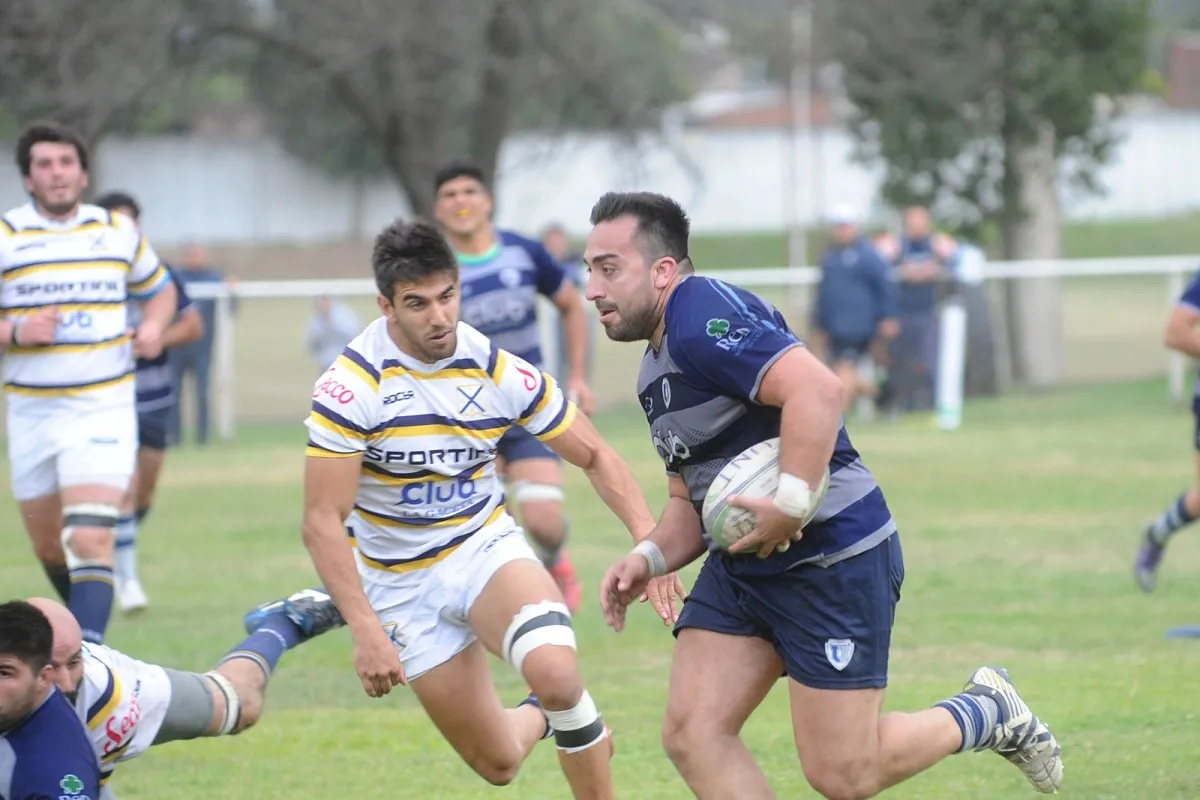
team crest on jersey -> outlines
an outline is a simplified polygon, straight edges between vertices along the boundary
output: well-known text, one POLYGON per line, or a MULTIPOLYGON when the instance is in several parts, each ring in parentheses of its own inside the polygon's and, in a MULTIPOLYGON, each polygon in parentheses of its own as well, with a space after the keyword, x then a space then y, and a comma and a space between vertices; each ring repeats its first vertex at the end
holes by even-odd
POLYGON ((508 288, 514 288, 520 285, 521 281, 521 276, 519 270, 511 267, 506 267, 499 272, 499 277, 502 284, 508 288))
POLYGON ((670 382, 664 377, 662 384, 662 394, 664 406, 665 409, 669 409, 671 404, 671 399, 672 395, 670 382))
POLYGON ((828 639, 825 644, 825 651, 828 662, 838 671, 842 671, 851 663, 855 650, 855 644, 853 640, 847 639, 828 639))
POLYGON ((481 404, 479 399, 484 387, 482 383, 468 383, 456 387, 461 405, 458 414, 465 418, 478 417, 486 412, 481 404))
POLYGON ((77 775, 72 773, 66 775, 60 780, 59 785, 63 793, 58 800, 89 800, 88 796, 82 793, 86 786, 77 775))

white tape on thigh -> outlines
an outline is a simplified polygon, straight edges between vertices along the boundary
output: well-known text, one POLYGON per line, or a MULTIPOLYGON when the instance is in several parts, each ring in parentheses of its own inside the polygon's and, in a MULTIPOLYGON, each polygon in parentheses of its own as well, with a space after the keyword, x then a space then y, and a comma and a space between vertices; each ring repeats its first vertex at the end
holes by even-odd
POLYGON ((224 697, 224 716, 217 735, 229 735, 236 729, 240 716, 240 698, 232 684, 225 676, 215 671, 211 671, 204 674, 217 685, 224 697))
POLYGON ((539 647, 547 645, 566 646, 576 650, 576 640, 571 624, 570 612, 564 604, 551 601, 524 606, 513 619, 503 638, 502 649, 505 658, 518 672, 522 672, 523 662, 530 652, 539 647))
POLYGON ((523 481, 512 484, 511 489, 511 494, 515 502, 519 505, 525 502, 562 502, 565 497, 562 487, 557 485, 523 481))
POLYGON ((98 503, 83 503, 64 507, 63 511, 61 540, 65 553, 68 570, 88 565, 74 554, 71 547, 71 540, 76 529, 81 528, 100 528, 115 529, 120 517, 120 511, 116 506, 98 503))

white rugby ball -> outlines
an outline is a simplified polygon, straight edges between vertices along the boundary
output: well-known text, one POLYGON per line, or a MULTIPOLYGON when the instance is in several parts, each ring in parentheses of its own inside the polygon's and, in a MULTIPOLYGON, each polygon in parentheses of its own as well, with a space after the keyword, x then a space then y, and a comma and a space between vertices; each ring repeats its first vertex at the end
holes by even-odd
MULTIPOLYGON (((702 506, 702 519, 704 528, 715 543, 725 549, 751 532, 756 524, 753 512, 727 504, 727 499, 734 495, 753 497, 773 497, 778 486, 780 439, 776 437, 751 446, 727 463, 711 483, 702 506)), ((827 466, 822 479, 814 491, 813 503, 802 524, 807 525, 817 513, 828 492, 830 473, 827 466)))

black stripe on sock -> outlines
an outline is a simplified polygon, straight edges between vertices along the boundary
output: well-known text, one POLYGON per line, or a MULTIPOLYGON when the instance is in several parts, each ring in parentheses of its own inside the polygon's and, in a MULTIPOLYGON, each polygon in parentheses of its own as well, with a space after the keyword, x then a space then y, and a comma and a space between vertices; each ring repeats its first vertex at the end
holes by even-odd
POLYGON ((555 729, 554 733, 556 744, 559 748, 568 749, 581 748, 592 744, 601 738, 604 732, 604 725, 602 717, 597 717, 596 720, 582 728, 576 730, 566 731, 555 729))

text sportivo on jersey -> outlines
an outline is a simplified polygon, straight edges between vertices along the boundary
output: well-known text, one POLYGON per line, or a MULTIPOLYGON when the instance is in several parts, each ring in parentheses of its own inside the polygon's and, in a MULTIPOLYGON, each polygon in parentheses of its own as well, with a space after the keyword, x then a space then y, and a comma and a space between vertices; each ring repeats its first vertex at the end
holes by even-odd
POLYGON ((434 365, 425 365, 402 353, 388 335, 386 319, 380 318, 354 340, 315 385, 307 424, 310 434, 308 455, 320 458, 361 458, 359 486, 354 508, 346 527, 362 563, 372 569, 404 574, 430 566, 483 527, 504 517, 504 493, 494 467, 497 442, 512 425, 520 425, 545 442, 567 430, 576 412, 554 379, 525 361, 501 349, 469 325, 460 322, 457 330, 458 346, 453 356, 434 365))

